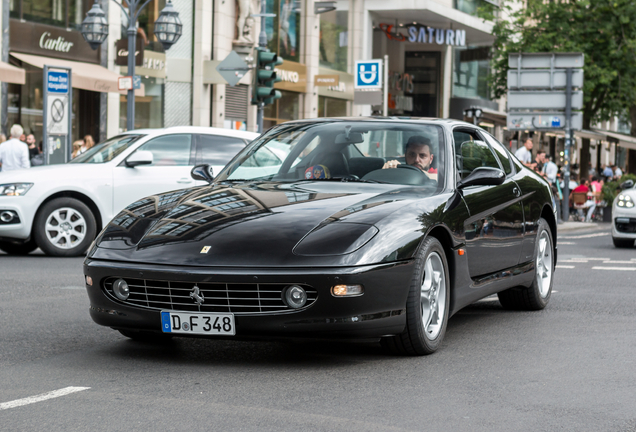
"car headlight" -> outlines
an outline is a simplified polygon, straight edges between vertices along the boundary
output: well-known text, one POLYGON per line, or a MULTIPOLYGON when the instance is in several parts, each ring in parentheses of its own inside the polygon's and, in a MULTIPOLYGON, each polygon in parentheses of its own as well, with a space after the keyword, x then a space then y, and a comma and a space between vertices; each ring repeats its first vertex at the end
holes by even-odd
POLYGON ((618 207, 633 208, 634 206, 634 202, 630 195, 626 195, 621 194, 618 196, 617 205, 618 207))
POLYGON ((10 183, 8 184, 0 184, 0 196, 18 196, 25 195, 33 185, 33 183, 10 183))

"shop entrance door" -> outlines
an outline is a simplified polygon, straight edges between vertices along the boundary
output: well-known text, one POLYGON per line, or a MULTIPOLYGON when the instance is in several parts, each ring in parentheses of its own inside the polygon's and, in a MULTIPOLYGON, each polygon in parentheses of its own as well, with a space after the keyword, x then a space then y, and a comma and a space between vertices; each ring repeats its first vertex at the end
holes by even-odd
POLYGON ((412 116, 433 117, 439 117, 439 90, 441 86, 440 78, 441 52, 411 52, 407 51, 405 54, 405 72, 412 76, 414 87, 413 95, 413 106, 412 116))

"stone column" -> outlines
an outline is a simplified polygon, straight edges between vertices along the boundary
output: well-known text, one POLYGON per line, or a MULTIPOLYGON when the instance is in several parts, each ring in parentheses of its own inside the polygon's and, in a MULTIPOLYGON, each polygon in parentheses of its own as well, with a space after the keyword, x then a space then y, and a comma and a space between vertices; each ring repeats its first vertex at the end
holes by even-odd
MULTIPOLYGON (((9 1, 2 1, 0 31, 0 61, 7 62, 9 61, 9 20, 10 8, 9 1)), ((8 112, 8 84, 3 82, 0 86, 0 117, 1 121, 0 128, 2 133, 9 137, 8 112)))
POLYGON ((319 74, 319 58, 320 36, 320 17, 314 13, 314 0, 306 0, 302 12, 304 24, 302 28, 300 38, 304 43, 304 53, 301 62, 305 64, 307 68, 307 84, 306 93, 304 96, 304 105, 301 111, 301 118, 316 118, 318 114, 318 99, 317 90, 314 85, 314 76, 319 74))
MULTIPOLYGON (((121 38, 121 9, 114 4, 113 7, 109 7, 107 12, 109 27, 109 35, 102 47, 106 55, 106 67, 114 72, 119 73, 120 67, 115 65, 116 55, 116 41, 121 38)), ((107 139, 120 133, 120 100, 121 94, 114 92, 102 94, 100 98, 100 120, 101 120, 102 110, 101 100, 105 99, 106 111, 105 134, 107 139)), ((101 127, 101 121, 100 123, 100 139, 102 134, 101 127)), ((107 4, 110 0, 102 2, 107 4)))
POLYGON ((216 5, 212 5, 214 0, 195 0, 194 27, 193 77, 192 82, 193 95, 192 100, 192 124, 196 126, 210 126, 210 99, 211 85, 203 84, 203 62, 212 59, 213 52, 212 41, 212 28, 213 24, 215 33, 217 29, 217 21, 215 20, 216 10, 220 4, 230 3, 230 0, 216 0, 216 5))

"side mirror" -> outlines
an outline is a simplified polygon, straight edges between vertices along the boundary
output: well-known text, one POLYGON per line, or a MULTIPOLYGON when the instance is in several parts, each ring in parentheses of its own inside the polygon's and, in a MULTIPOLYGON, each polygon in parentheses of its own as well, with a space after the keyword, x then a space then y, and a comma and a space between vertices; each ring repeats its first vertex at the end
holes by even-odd
POLYGON ((213 169, 210 165, 206 164, 200 165, 195 165, 191 171, 191 177, 195 180, 200 180, 205 181, 212 184, 214 178, 213 169))
POLYGON ((621 190, 630 189, 634 186, 634 181, 630 179, 624 182, 620 185, 620 188, 621 190))
POLYGON ((141 150, 135 152, 130 156, 126 159, 125 163, 127 167, 133 168, 140 165, 151 165, 154 161, 153 153, 149 151, 141 150))
POLYGON ((505 180, 505 173, 501 170, 497 168, 483 167, 477 167, 465 178, 457 184, 458 189, 462 189, 469 186, 484 185, 501 185, 505 180))

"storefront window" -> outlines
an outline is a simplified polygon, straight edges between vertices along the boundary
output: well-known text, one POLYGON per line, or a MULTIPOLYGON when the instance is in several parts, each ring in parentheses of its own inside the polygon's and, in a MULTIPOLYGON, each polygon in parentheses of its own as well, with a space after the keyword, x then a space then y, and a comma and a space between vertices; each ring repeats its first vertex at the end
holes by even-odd
POLYGON ((454 8, 461 11, 472 15, 476 15, 478 7, 480 6, 480 0, 454 0, 454 8))
MULTIPOLYGON (((163 127, 163 102, 164 80, 160 78, 142 78, 142 83, 145 88, 145 96, 135 96, 135 129, 144 128, 159 128, 163 127)), ((127 96, 123 94, 120 98, 120 130, 125 132, 127 123, 127 96)))
POLYGON ((320 15, 320 66, 345 72, 347 71, 348 24, 348 11, 333 11, 320 15))
POLYGON ((300 100, 300 94, 298 93, 286 91, 281 91, 282 97, 270 105, 265 106, 264 111, 264 129, 266 129, 277 124, 279 124, 289 120, 295 120, 299 118, 300 100))
POLYGON ((343 117, 347 116, 347 102, 346 100, 327 97, 319 96, 318 117, 343 117))
POLYGON ((453 86, 453 97, 470 98, 490 99, 490 94, 488 84, 488 78, 490 70, 490 66, 488 58, 490 47, 464 48, 454 47, 454 53, 453 86))
POLYGON ((299 41, 300 37, 300 8, 296 6, 299 4, 293 0, 266 0, 266 9, 267 13, 275 13, 277 17, 271 17, 266 19, 266 31, 268 42, 268 48, 273 52, 275 52, 284 59, 298 62, 300 57, 299 41))
POLYGON ((37 22, 52 25, 71 28, 79 30, 81 22, 84 18, 87 11, 85 8, 86 0, 10 0, 9 8, 11 17, 33 22, 37 22))

